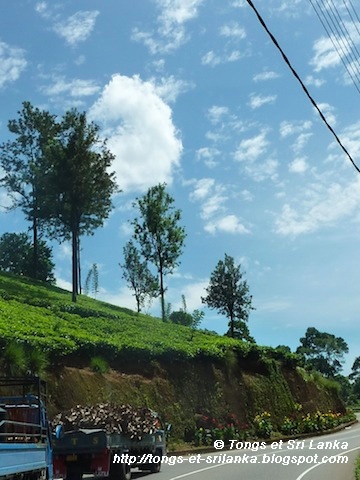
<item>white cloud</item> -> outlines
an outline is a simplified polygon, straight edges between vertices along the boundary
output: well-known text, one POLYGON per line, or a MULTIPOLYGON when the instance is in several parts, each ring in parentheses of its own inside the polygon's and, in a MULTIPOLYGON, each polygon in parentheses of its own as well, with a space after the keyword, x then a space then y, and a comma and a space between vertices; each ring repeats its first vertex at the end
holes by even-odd
POLYGON ((195 201, 199 200, 203 200, 205 198, 209 196, 212 190, 215 185, 215 180, 212 178, 204 178, 195 182, 195 187, 193 191, 190 195, 190 199, 195 201))
MULTIPOLYGON (((0 192, 0 211, 1 213, 6 212, 8 212, 8 210, 13 204, 13 198, 5 189, 1 189, 0 192)), ((12 196, 18 197, 20 197, 16 195, 14 195, 12 196)))
POLYGON ((78 43, 86 40, 90 35, 93 30, 95 25, 96 19, 100 12, 95 10, 93 11, 78 11, 73 15, 69 17, 64 21, 57 22, 53 27, 53 29, 59 36, 64 38, 69 45, 74 46, 78 43))
POLYGON ((306 161, 306 158, 302 157, 298 157, 300 158, 296 158, 290 163, 289 167, 289 171, 292 173, 304 173, 308 168, 309 167, 306 161))
POLYGON ((256 109, 266 104, 274 104, 277 98, 277 95, 270 95, 266 96, 251 94, 250 97, 249 105, 251 109, 256 109))
POLYGON ((239 50, 233 50, 233 51, 219 55, 212 51, 207 52, 201 59, 201 64, 209 66, 214 67, 218 65, 237 61, 238 60, 243 56, 239 50))
POLYGON ((237 22, 231 22, 231 23, 224 25, 220 28, 220 35, 225 36, 225 37, 238 40, 239 39, 243 39, 246 37, 246 33, 244 28, 240 26, 237 22))
POLYGON ((208 116, 212 124, 216 124, 220 122, 225 115, 226 117, 229 113, 229 109, 227 108, 229 107, 213 105, 215 106, 210 107, 208 111, 208 116))
POLYGON ((249 191, 245 189, 240 192, 242 197, 245 201, 251 202, 254 198, 254 195, 249 191))
POLYGON ((305 84, 308 85, 312 85, 316 87, 319 87, 326 83, 326 81, 322 79, 316 78, 311 75, 310 75, 305 78, 305 84))
POLYGON ((95 94, 99 92, 100 88, 93 80, 85 80, 77 79, 67 80, 62 76, 54 76, 52 85, 41 87, 41 91, 46 95, 51 96, 59 96, 68 95, 71 97, 77 97, 90 96, 95 94))
POLYGON ((333 227, 344 218, 350 218, 358 213, 360 206, 360 178, 355 178, 357 179, 343 186, 338 183, 333 183, 327 186, 316 184, 309 186, 308 189, 301 194, 301 200, 294 202, 296 207, 292 206, 288 203, 283 206, 281 213, 275 222, 275 231, 281 235, 294 236, 315 232, 324 227, 333 227))
POLYGON ((339 55, 334 48, 333 44, 330 38, 324 37, 319 38, 321 39, 316 40, 313 46, 314 55, 310 63, 314 68, 314 72, 320 72, 321 70, 336 66, 340 64, 341 60, 339 55))
POLYGON ((253 137, 242 140, 239 145, 234 154, 235 160, 241 162, 246 161, 253 162, 259 157, 265 153, 270 142, 266 138, 266 132, 264 129, 261 133, 253 137))
POLYGON ((277 72, 270 71, 266 71, 255 75, 254 76, 253 78, 254 82, 265 81, 275 79, 279 77, 279 74, 275 73, 277 72))
POLYGON ((136 28, 132 31, 132 39, 136 41, 141 42, 148 48, 151 54, 166 54, 174 51, 189 40, 189 36, 185 28, 185 24, 189 21, 197 17, 199 8, 204 0, 156 0, 156 4, 160 10, 160 14, 157 18, 158 27, 155 33, 142 31, 136 28))
POLYGON ((60 288, 71 292, 72 290, 72 282, 65 280, 59 277, 59 274, 55 271, 56 286, 60 288))
MULTIPOLYGON (((335 108, 330 105, 331 104, 325 103, 318 103, 318 107, 325 117, 327 121, 330 125, 334 127, 336 124, 336 117, 334 113, 335 108)), ((316 111, 317 116, 318 114, 317 110, 314 109, 314 111, 316 111)))
POLYGON ((98 296, 97 298, 102 301, 110 304, 120 306, 124 308, 128 308, 135 311, 137 307, 136 306, 136 301, 132 291, 125 286, 121 286, 116 292, 110 292, 100 287, 98 296))
POLYGON ((294 151, 294 152, 298 154, 306 145, 311 137, 313 136, 313 133, 301 133, 296 139, 294 143, 292 144, 292 148, 294 151))
POLYGON ((301 133, 304 131, 309 130, 312 126, 312 122, 310 121, 296 122, 282 121, 280 125, 280 134, 282 138, 288 137, 288 136, 296 134, 301 133))
POLYGON ((199 280, 199 281, 188 283, 183 286, 179 289, 178 287, 176 288, 170 286, 168 289, 168 296, 170 297, 171 303, 173 306, 173 311, 176 311, 183 307, 182 303, 179 299, 181 295, 185 296, 187 311, 191 312, 196 309, 201 309, 203 305, 201 301, 201 297, 207 295, 205 290, 208 286, 208 280, 199 280))
POLYGON ((46 16, 47 9, 48 7, 46 2, 44 1, 40 2, 38 2, 35 6, 35 11, 41 15, 44 16, 46 16))
POLYGON ((205 231, 206 231, 212 234, 219 232, 229 233, 234 234, 247 234, 251 232, 239 221, 236 215, 227 215, 216 220, 208 222, 205 227, 205 231))
POLYGON ((230 197, 229 188, 222 184, 218 183, 212 178, 205 178, 193 181, 194 189, 190 196, 190 201, 200 202, 200 217, 205 221, 204 230, 209 233, 214 234, 219 232, 228 233, 236 233, 240 234, 249 233, 249 230, 244 226, 236 215, 227 213, 226 203, 230 197))
POLYGON ((269 178, 272 180, 276 180, 278 176, 277 171, 279 163, 276 159, 269 158, 262 162, 249 163, 245 167, 245 172, 257 182, 265 180, 269 178))
POLYGON ((174 168, 179 165, 182 148, 182 144, 172 120, 172 112, 170 108, 159 96, 154 85, 150 82, 142 81, 139 76, 128 77, 116 73, 105 87, 100 97, 90 109, 90 117, 97 122, 101 122, 104 126, 109 148, 117 156, 113 166, 116 172, 118 184, 124 190, 144 190, 150 186, 161 182, 172 183, 174 168))
POLYGON ((202 147, 196 151, 196 159, 199 160, 203 160, 205 164, 208 168, 214 168, 218 163, 216 159, 221 153, 217 148, 211 147, 202 147))
POLYGON ((19 48, 13 47, 5 43, 0 41, 0 88, 4 87, 8 83, 16 81, 20 76, 27 66, 27 62, 25 58, 25 51, 19 48))
POLYGON ((173 76, 163 77, 157 80, 154 78, 150 79, 149 81, 154 84, 156 92, 165 102, 174 103, 179 95, 186 92, 190 89, 194 88, 194 84, 185 80, 177 79, 173 76))

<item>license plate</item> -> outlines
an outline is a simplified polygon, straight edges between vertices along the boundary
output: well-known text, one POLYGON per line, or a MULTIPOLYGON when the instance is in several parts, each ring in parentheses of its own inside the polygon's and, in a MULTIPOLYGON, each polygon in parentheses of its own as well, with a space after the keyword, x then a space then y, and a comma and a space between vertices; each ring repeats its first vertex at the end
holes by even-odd
POLYGON ((66 461, 76 461, 77 459, 77 455, 71 454, 72 455, 67 455, 66 457, 66 461))

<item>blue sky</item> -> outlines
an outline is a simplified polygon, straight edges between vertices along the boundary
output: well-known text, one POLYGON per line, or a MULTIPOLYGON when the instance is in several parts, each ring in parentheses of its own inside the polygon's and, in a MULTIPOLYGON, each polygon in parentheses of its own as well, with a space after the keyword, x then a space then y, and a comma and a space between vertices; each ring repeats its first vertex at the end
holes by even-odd
MULTIPOLYGON (((167 281, 167 301, 177 310, 184 293, 189 311, 202 307, 201 299, 215 265, 227 253, 243 266, 256 310, 250 314, 249 330, 259 344, 275 346, 285 344, 295 350, 309 325, 344 338, 349 345, 345 374, 359 354, 360 177, 331 136, 245 0, 154 0, 120 1, 113 0, 43 1, 18 0, 4 5, 0 19, 0 142, 10 139, 6 121, 16 117, 24 100, 58 115, 73 107, 88 113, 89 118, 98 124, 116 158, 113 165, 122 193, 114 197, 114 208, 103 228, 82 239, 82 269, 84 278, 93 263, 98 264, 100 291, 96 298, 135 309, 135 301, 121 277, 122 249, 132 233, 128 223, 134 216, 132 201, 158 182, 166 182, 177 207, 182 210, 187 239, 179 268, 167 281)), ((343 63, 307 0, 256 0, 256 6, 325 115, 356 162, 360 149, 359 93, 345 71, 343 63)), ((53 243, 58 285, 71 288, 70 245, 53 243)), ((28 227, 19 211, 6 213, 2 209, 0 233, 25 231, 28 227)), ((202 327, 225 333, 228 320, 204 308, 206 315, 202 327)), ((343 22, 358 47, 360 37, 344 6, 349 2, 335 1, 343 22)), ((0 205, 9 205, 7 193, 0 191, 0 205)), ((149 308, 154 315, 161 315, 158 301, 149 308)))

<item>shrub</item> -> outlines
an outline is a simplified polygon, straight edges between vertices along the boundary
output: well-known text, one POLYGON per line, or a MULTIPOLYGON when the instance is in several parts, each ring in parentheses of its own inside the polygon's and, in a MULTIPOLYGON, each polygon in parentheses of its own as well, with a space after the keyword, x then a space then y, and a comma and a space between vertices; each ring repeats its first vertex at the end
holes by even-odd
POLYGON ((109 370, 109 365, 105 359, 99 356, 98 356, 91 358, 90 364, 90 368, 91 368, 93 372, 103 374, 108 372, 109 370))
POLYGON ((2 353, 1 364, 3 368, 5 375, 10 376, 17 376, 23 374, 25 369, 26 361, 26 357, 24 348, 22 345, 15 342, 11 342, 4 348, 2 353))
POLYGON ((357 458, 355 466, 355 476, 356 480, 360 480, 360 454, 357 458))
POLYGON ((261 438, 270 438, 273 430, 273 427, 271 419, 271 415, 270 413, 265 411, 263 413, 256 415, 254 421, 255 434, 261 438))
POLYGON ((48 366, 49 362, 47 355, 44 351, 37 348, 31 348, 27 354, 26 364, 28 373, 32 375, 42 376, 46 370, 48 366))

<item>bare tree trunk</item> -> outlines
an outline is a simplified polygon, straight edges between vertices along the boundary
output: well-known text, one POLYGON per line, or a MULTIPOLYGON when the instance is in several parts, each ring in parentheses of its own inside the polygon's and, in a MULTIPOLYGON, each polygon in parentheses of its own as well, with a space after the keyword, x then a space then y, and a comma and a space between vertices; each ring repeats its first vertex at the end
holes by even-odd
POLYGON ((77 298, 78 286, 78 251, 77 232, 75 228, 73 226, 72 235, 72 302, 76 302, 77 298))

